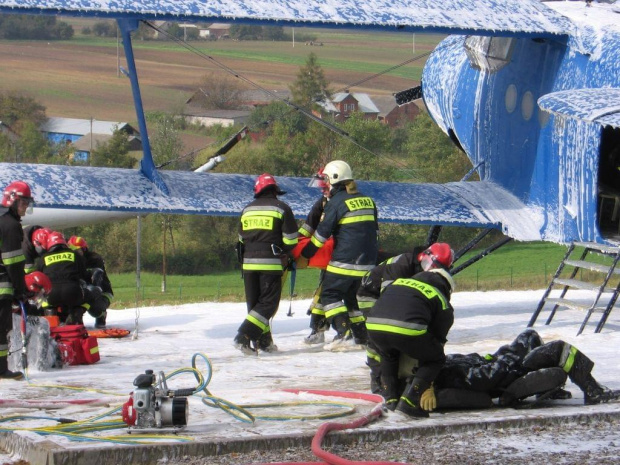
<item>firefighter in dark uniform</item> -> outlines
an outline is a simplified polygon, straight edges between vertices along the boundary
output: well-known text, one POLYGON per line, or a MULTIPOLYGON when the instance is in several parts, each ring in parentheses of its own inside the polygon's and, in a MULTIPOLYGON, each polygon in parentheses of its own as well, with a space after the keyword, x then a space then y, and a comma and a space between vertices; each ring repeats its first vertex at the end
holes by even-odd
POLYGON ((42 226, 38 225, 32 225, 24 228, 24 238, 22 244, 22 249, 24 253, 25 257, 25 264, 24 266, 26 274, 31 272, 35 270, 35 263, 37 258, 43 253, 42 249, 35 247, 32 241, 32 237, 36 230, 41 229, 45 229, 49 234, 51 230, 42 226))
POLYGON ((40 228, 33 235, 33 243, 45 249, 45 251, 37 261, 36 266, 37 270, 46 274, 52 282, 52 290, 48 297, 46 307, 60 310, 58 315, 61 323, 70 324, 83 324, 82 317, 84 312, 89 306, 87 301, 92 301, 94 296, 86 289, 86 283, 89 278, 83 257, 69 248, 63 235, 59 232, 53 231, 48 234, 40 228))
MULTIPOLYGON (((397 278, 409 277, 423 271, 420 261, 420 257, 424 250, 424 246, 417 246, 413 251, 389 258, 375 267, 365 275, 357 292, 357 300, 361 311, 367 317, 370 311, 380 296, 382 289, 393 282, 397 278)), ((371 387, 371 391, 375 393, 381 393, 380 368, 380 356, 370 340, 366 348, 367 361, 366 364, 370 369, 371 387)))
POLYGON ((254 200, 243 209, 240 220, 238 249, 242 258, 242 266, 248 315, 239 328, 234 341, 235 346, 245 353, 254 353, 258 350, 267 351, 277 351, 271 334, 270 321, 277 311, 282 291, 282 275, 289 262, 289 253, 298 242, 298 228, 291 208, 285 203, 279 200, 276 196, 286 194, 278 186, 274 177, 266 173, 257 178, 254 188, 254 200))
MULTIPOLYGON (((316 187, 321 189, 323 195, 313 205, 305 221, 299 229, 300 237, 311 238, 319 224, 323 220, 325 207, 330 197, 330 187, 321 168, 311 181, 308 187, 316 187)), ((308 344, 318 344, 324 342, 324 333, 330 327, 325 317, 325 312, 320 302, 320 297, 325 270, 321 270, 319 282, 308 312, 311 317, 310 325, 311 331, 310 335, 303 340, 308 344)), ((308 260, 301 255, 297 261, 298 270, 304 268, 307 264, 308 260)))
POLYGON ((413 417, 428 417, 428 412, 421 407, 421 399, 423 395, 428 395, 432 392, 431 385, 445 362, 444 346, 454 319, 453 309, 449 302, 455 283, 446 268, 452 265, 453 254, 450 250, 450 258, 442 263, 438 261, 438 257, 424 253, 422 259, 423 271, 410 278, 398 278, 385 288, 368 316, 366 323, 370 339, 376 348, 381 358, 380 366, 383 395, 389 409, 396 409, 413 417), (401 393, 399 389, 398 373, 401 353, 418 361, 418 367, 413 378, 401 393))
POLYGON ((4 211, 0 215, 0 365, 0 379, 9 379, 20 380, 25 376, 20 372, 14 372, 8 369, 8 334, 12 329, 12 310, 13 300, 25 302, 28 294, 25 281, 25 274, 24 267, 25 259, 22 249, 23 232, 21 224, 21 219, 33 203, 30 187, 24 181, 14 181, 3 190, 2 205, 4 211))
POLYGON ((320 302, 325 312, 325 316, 337 333, 332 343, 327 345, 327 350, 351 343, 366 345, 367 335, 364 323, 364 317, 359 308, 356 296, 362 277, 376 265, 378 246, 378 232, 377 209, 373 200, 357 191, 350 166, 345 161, 337 160, 327 164, 323 170, 330 188, 331 197, 325 208, 325 215, 314 233, 310 242, 302 252, 302 256, 309 259, 323 246, 330 237, 334 237, 334 249, 323 280, 320 302))
POLYGON ((85 238, 78 236, 73 236, 69 238, 68 245, 70 248, 83 256, 88 273, 90 276, 89 284, 100 288, 101 292, 95 300, 89 304, 88 312, 95 320, 95 328, 106 328, 106 323, 107 311, 113 298, 113 292, 111 283, 107 275, 105 266, 105 262, 102 256, 89 248, 85 238))

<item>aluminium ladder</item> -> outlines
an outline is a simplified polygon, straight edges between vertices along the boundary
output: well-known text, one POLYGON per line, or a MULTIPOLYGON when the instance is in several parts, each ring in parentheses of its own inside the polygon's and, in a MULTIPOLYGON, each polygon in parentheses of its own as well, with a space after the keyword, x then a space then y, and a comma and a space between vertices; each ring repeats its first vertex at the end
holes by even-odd
POLYGON ((613 284, 620 274, 619 262, 620 258, 620 246, 613 246, 587 242, 573 242, 569 247, 565 256, 531 318, 528 327, 533 326, 546 303, 553 304, 551 312, 545 324, 549 325, 559 307, 566 307, 585 311, 586 315, 577 334, 578 335, 582 333, 591 316, 595 312, 601 312, 602 316, 596 327, 596 334, 601 331, 616 303, 620 292, 620 277, 614 288, 613 284), (581 303, 565 298, 570 289, 578 289, 594 291, 595 297, 592 303, 581 303), (580 269, 587 270, 600 274, 600 278, 592 282, 588 282, 576 279, 577 274, 580 269), (567 277, 560 277, 566 265, 574 267, 567 277), (553 289, 562 289, 559 297, 551 299, 550 294, 553 289), (583 251, 578 254, 575 247, 583 247, 583 251))

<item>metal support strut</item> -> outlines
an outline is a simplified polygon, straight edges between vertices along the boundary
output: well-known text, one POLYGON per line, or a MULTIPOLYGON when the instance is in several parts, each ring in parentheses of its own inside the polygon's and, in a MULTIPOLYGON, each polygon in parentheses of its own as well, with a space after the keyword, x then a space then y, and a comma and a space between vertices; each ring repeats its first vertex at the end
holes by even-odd
POLYGON ((133 51, 131 37, 131 32, 138 29, 139 20, 131 19, 118 19, 117 21, 122 37, 124 50, 128 68, 128 76, 130 80, 139 129, 140 131, 143 150, 143 156, 140 165, 140 171, 152 182, 158 187, 163 194, 168 195, 169 190, 160 174, 157 170, 153 160, 145 119, 133 51))

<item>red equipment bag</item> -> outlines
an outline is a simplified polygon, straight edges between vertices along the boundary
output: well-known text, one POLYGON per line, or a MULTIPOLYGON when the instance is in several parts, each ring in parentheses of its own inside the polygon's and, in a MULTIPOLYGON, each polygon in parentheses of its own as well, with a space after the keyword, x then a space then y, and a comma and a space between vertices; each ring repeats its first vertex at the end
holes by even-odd
POLYGON ((100 360, 99 348, 98 347, 97 338, 89 335, 84 325, 67 325, 55 327, 50 329, 51 336, 56 340, 64 363, 69 365, 92 364, 100 360))
MULTIPOLYGON (((309 261, 308 267, 315 268, 325 269, 330 261, 334 247, 334 240, 331 236, 309 261)), ((293 249, 292 254, 295 259, 299 258, 303 250, 311 239, 307 237, 299 237, 297 246, 293 249)))

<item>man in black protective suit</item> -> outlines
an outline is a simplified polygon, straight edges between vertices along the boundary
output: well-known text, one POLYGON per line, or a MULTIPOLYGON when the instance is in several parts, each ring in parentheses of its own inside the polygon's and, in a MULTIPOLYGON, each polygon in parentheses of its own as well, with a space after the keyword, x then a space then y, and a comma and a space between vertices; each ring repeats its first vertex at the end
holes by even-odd
POLYGON ((33 203, 30 187, 24 181, 14 181, 4 188, 1 204, 3 208, 0 214, 0 379, 7 379, 20 380, 24 377, 22 372, 9 370, 8 365, 9 342, 8 335, 12 328, 12 306, 14 301, 26 302, 28 291, 26 287, 24 267, 25 258, 21 246, 23 238, 23 232, 21 224, 21 219, 33 203))
POLYGON ((62 324, 83 324, 82 316, 91 303, 95 301, 101 292, 100 288, 86 284, 90 278, 82 256, 69 248, 63 235, 59 232, 53 231, 48 234, 42 228, 33 233, 33 243, 37 246, 42 247, 45 251, 37 261, 36 266, 37 270, 46 274, 52 282, 52 291, 48 297, 46 307, 60 308, 59 318, 62 324))
POLYGON ((492 398, 499 398, 499 405, 508 406, 518 405, 519 401, 532 395, 562 399, 571 398, 571 393, 562 389, 567 377, 583 391, 585 404, 590 405, 617 399, 620 395, 620 391, 613 391, 599 384, 591 374, 594 362, 572 345, 560 340, 544 343, 536 331, 528 328, 518 336, 511 344, 500 347, 495 353, 483 356, 475 353, 466 355, 458 354, 448 355, 445 363, 434 382, 437 408, 482 408, 494 406, 492 398))
POLYGON ((279 188, 274 177, 266 172, 257 178, 254 188, 254 200, 242 210, 239 227, 239 241, 237 249, 242 266, 248 315, 238 329, 238 333, 233 344, 245 354, 255 353, 259 350, 267 352, 277 351, 277 347, 273 342, 270 326, 270 320, 277 312, 282 290, 282 275, 289 262, 289 254, 298 241, 297 225, 291 208, 277 197, 286 193, 279 188))
POLYGON ((71 236, 68 242, 69 249, 70 248, 83 256, 86 268, 90 277, 88 283, 101 289, 101 293, 93 296, 93 301, 89 303, 88 312, 95 320, 95 328, 101 329, 106 327, 107 310, 109 307, 113 298, 113 293, 112 286, 107 274, 103 257, 89 248, 85 238, 78 236, 71 236))
MULTIPOLYGON (((421 255, 426 249, 422 246, 417 246, 410 252, 391 257, 385 260, 371 270, 363 277, 359 288, 357 292, 357 299, 361 312, 367 317, 380 295, 384 287, 392 283, 396 278, 409 277, 423 271, 420 261, 421 255)), ((371 379, 371 390, 374 392, 380 392, 381 388, 381 375, 380 364, 381 358, 377 351, 377 349, 370 340, 366 347, 367 365, 370 369, 371 379)))
POLYGON ((447 269, 452 263, 454 254, 447 244, 437 243, 435 249, 443 255, 443 245, 447 246, 447 257, 440 261, 439 256, 428 249, 429 254, 424 254, 422 266, 425 271, 416 274, 409 278, 399 278, 387 285, 368 316, 366 323, 370 339, 380 357, 381 385, 387 408, 393 410, 397 410, 412 417, 428 417, 428 409, 423 408, 424 401, 432 391, 432 385, 445 360, 444 346, 447 340, 447 335, 454 321, 454 312, 449 300, 455 285, 447 269), (401 354, 417 360, 419 365, 414 375, 402 391, 398 377, 401 354))
POLYGON ((324 218, 318 225, 308 245, 302 250, 301 255, 308 259, 312 258, 326 243, 330 237, 334 237, 334 249, 323 279, 320 300, 326 318, 337 333, 332 343, 326 345, 325 349, 337 349, 352 345, 367 345, 368 337, 364 323, 364 316, 360 310, 356 297, 357 290, 364 275, 376 265, 378 249, 378 231, 377 210, 374 200, 358 191, 350 166, 342 160, 334 160, 326 165, 322 171, 330 187, 331 199, 326 205, 324 218))

